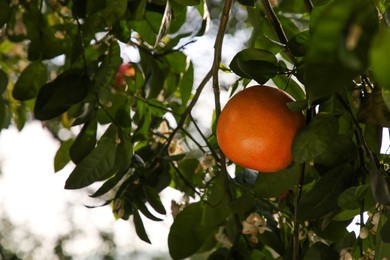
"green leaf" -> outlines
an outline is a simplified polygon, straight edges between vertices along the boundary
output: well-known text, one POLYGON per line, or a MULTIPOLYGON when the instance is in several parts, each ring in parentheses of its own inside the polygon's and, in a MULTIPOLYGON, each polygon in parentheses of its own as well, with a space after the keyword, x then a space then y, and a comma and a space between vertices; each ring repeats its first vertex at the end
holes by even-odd
POLYGON ((187 70, 183 73, 179 82, 179 86, 178 86, 180 93, 181 100, 183 105, 186 105, 191 96, 192 86, 193 88, 194 74, 194 68, 192 62, 190 62, 190 64, 187 70))
POLYGON ((54 162, 54 166, 55 172, 57 172, 64 168, 70 161, 69 150, 72 143, 72 140, 67 140, 69 141, 65 141, 61 142, 61 144, 55 155, 54 162))
POLYGON ((0 70, 0 95, 5 92, 6 88, 7 90, 8 82, 8 77, 6 73, 1 69, 0 70))
POLYGON ((104 180, 108 178, 114 174, 116 170, 115 165, 115 161, 116 139, 117 131, 114 125, 110 125, 110 126, 102 137, 99 141, 97 145, 76 167, 72 172, 66 182, 65 187, 67 189, 79 189, 87 186, 95 182, 104 180))
POLYGON ((68 70, 61 74, 52 82, 46 84, 41 87, 38 93, 34 109, 34 114, 37 119, 42 120, 48 120, 56 117, 68 110, 71 106, 80 102, 85 98, 88 92, 89 80, 87 76, 82 73, 84 72, 77 70, 68 70))
POLYGON ((93 150, 96 144, 97 121, 96 117, 92 117, 88 122, 86 122, 80 132, 71 146, 69 151, 70 155, 70 157, 74 163, 78 164, 79 163, 93 150))
POLYGON ((369 189, 369 185, 361 185, 359 186, 354 186, 347 189, 340 194, 337 200, 337 203, 340 208, 346 209, 350 210, 360 208, 364 199, 364 198, 367 193, 369 189))
POLYGON ((367 67, 368 63, 368 51, 372 37, 378 29, 378 23, 377 10, 372 2, 368 3, 364 0, 349 0, 347 1, 333 1, 329 4, 322 7, 313 9, 310 27, 312 35, 307 53, 305 57, 305 84, 309 99, 311 101, 328 96, 336 92, 343 91, 346 84, 350 83, 359 73, 363 73, 367 67))
POLYGON ((291 189, 297 184, 299 175, 299 167, 295 166, 296 167, 287 168, 275 173, 270 174, 268 173, 259 173, 256 180, 256 184, 254 190, 256 196, 259 197, 266 198, 275 197, 279 197, 282 193, 287 191, 287 190, 291 189))
POLYGON ((136 209, 134 212, 133 219, 133 221, 135 226, 136 232, 139 238, 148 243, 151 244, 151 242, 147 234, 144 226, 140 215, 136 209))
POLYGON ((284 75, 276 75, 272 80, 276 85, 279 89, 281 89, 286 92, 294 98, 295 100, 300 101, 306 99, 305 94, 302 87, 291 77, 288 77, 284 75))
POLYGON ((330 146, 337 135, 338 129, 338 122, 336 118, 330 115, 324 114, 318 114, 309 125, 308 125, 299 132, 298 133, 295 138, 292 145, 292 149, 293 157, 295 162, 300 163, 311 160, 326 150, 330 146))
POLYGON ((390 66, 390 59, 386 58, 390 56, 390 51, 388 47, 390 44, 390 29, 383 27, 379 32, 373 39, 373 42, 370 49, 370 67, 372 68, 375 78, 378 82, 381 87, 385 90, 390 90, 390 78, 388 75, 388 69, 390 66))
POLYGON ((124 170, 119 171, 117 174, 116 174, 103 183, 103 184, 96 192, 89 196, 92 197, 97 197, 101 196, 105 194, 115 187, 122 179, 126 174, 128 169, 124 170))
POLYGON ((185 207, 182 212, 179 213, 175 219, 170 229, 168 237, 168 245, 170 254, 173 259, 183 259, 190 256, 198 251, 203 244, 206 240, 211 230, 205 227, 202 222, 202 216, 204 211, 204 207, 202 202, 196 202, 185 207))
POLYGON ((352 164, 357 158, 357 152, 356 154, 357 149, 356 145, 349 136, 339 134, 330 142, 328 147, 314 159, 314 164, 317 170, 323 172, 335 167, 336 166, 348 162, 352 164))
POLYGON ((119 128, 118 131, 118 138, 119 143, 117 147, 115 162, 116 167, 121 170, 124 169, 128 169, 132 161, 133 155, 133 144, 130 139, 130 133, 127 131, 123 129, 119 128))
POLYGON ((303 31, 293 36, 288 42, 287 46, 294 56, 298 57, 302 57, 306 54, 309 44, 310 34, 309 30, 305 30, 307 31, 303 31))
POLYGON ((338 208, 337 201, 339 194, 345 190, 348 186, 354 173, 353 167, 348 164, 346 164, 337 167, 331 170, 325 175, 315 184, 313 188, 304 194, 301 199, 298 208, 298 219, 301 221, 319 218, 338 208))
POLYGON ((9 108, 4 101, 0 94, 0 130, 6 128, 10 125, 11 121, 12 115, 9 108))
POLYGON ((383 225, 380 231, 380 234, 383 242, 388 243, 390 243, 390 222, 388 219, 383 225))
POLYGON ((28 100, 36 97, 39 89, 42 85, 46 83, 47 79, 47 70, 45 65, 41 61, 37 61, 32 63, 22 72, 17 81, 13 89, 12 93, 14 98, 18 100, 28 100))
POLYGON ((274 54, 270 52, 265 50, 249 48, 241 51, 235 55, 230 64, 230 68, 238 75, 242 77, 256 80, 259 84, 263 84, 278 74, 279 70, 280 70, 278 62, 274 54))
POLYGON ((143 187, 145 195, 147 200, 154 210, 159 213, 165 215, 166 213, 166 211, 160 199, 160 197, 158 193, 154 188, 147 185, 144 185, 143 187))
POLYGON ((115 75, 119 69, 120 65, 122 62, 120 55, 120 48, 118 42, 112 40, 109 44, 108 52, 103 61, 96 74, 95 79, 95 83, 93 88, 93 92, 97 94, 101 100, 105 100, 109 95, 111 88, 111 84, 115 75))

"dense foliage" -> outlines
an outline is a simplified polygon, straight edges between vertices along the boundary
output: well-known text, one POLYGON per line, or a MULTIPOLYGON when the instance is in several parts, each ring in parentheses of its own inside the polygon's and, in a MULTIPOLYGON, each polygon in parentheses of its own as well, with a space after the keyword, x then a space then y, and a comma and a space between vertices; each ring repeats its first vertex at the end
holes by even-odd
POLYGON ((390 2, 386 0, 242 0, 232 7, 232 0, 209 3, 202 0, 113 0, 109 1, 73 0, 0 0, 0 129, 15 124, 20 130, 30 118, 40 120, 62 142, 54 161, 57 172, 71 161, 76 165, 65 184, 65 189, 80 189, 99 182, 101 186, 90 196, 102 199, 111 206, 115 217, 133 221, 140 239, 150 243, 141 215, 158 222, 168 212, 161 202, 159 192, 169 186, 184 193, 183 203, 172 202, 172 213, 175 218, 168 239, 169 251, 173 259, 183 259, 199 252, 210 252, 209 259, 349 259, 353 258, 378 259, 390 256, 389 158, 381 152, 382 129, 390 125, 390 58, 390 2), (214 133, 221 108, 219 82, 220 72, 236 74, 238 79, 229 91, 233 95, 253 80, 262 85, 270 80, 278 87, 289 93, 296 101, 289 104, 291 110, 304 112, 307 125, 295 138, 293 145, 294 164, 282 171, 269 175, 236 166, 227 174, 226 159, 219 149, 214 133), (220 20, 215 42, 214 63, 199 85, 194 87, 194 65, 183 52, 184 47, 204 34, 210 20, 209 6, 219 9, 220 20), (239 29, 228 23, 232 8, 243 8, 247 13, 246 26, 253 28, 245 50, 238 52, 229 65, 220 64, 224 32, 239 29), (191 112, 206 84, 212 79, 215 97, 215 116, 209 132, 202 132, 191 112), (125 63, 120 57, 123 44, 134 47, 141 59, 125 63), (360 216, 360 233, 359 237, 345 229, 356 215, 360 216), (363 222, 363 213, 368 213, 368 222, 363 222), (72 134, 64 138, 64 131, 72 134))

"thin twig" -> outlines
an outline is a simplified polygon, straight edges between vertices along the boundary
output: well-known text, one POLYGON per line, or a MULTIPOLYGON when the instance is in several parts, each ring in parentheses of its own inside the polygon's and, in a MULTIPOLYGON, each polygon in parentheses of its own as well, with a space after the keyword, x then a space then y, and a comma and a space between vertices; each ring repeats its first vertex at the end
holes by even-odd
POLYGON ((273 27, 279 39, 280 43, 282 43, 284 47, 286 53, 289 57, 290 58, 292 63, 296 65, 296 61, 295 57, 290 51, 287 45, 288 43, 288 39, 279 20, 272 7, 269 1, 270 0, 261 0, 262 4, 263 4, 266 15, 273 27))
POLYGON ((200 134, 202 138, 206 144, 210 151, 210 152, 215 159, 215 160, 219 160, 219 156, 218 155, 205 136, 199 127, 194 118, 190 114, 190 118, 199 134, 200 134))
POLYGON ((207 153, 206 152, 203 147, 189 132, 183 128, 182 127, 181 131, 192 140, 203 153, 207 153))
MULTIPOLYGON (((214 98, 215 102, 216 120, 218 121, 219 116, 221 112, 220 94, 219 79, 218 73, 221 61, 223 41, 225 33, 229 19, 229 14, 234 0, 226 0, 223 9, 220 20, 220 22, 214 46, 214 59, 212 68, 213 82, 214 98)), ((235 198, 233 191, 230 185, 230 177, 227 171, 226 164, 226 157, 221 151, 220 156, 221 168, 224 178, 225 192, 227 195, 230 202, 232 202, 235 198)), ((241 225, 240 220, 238 214, 234 214, 234 218, 238 229, 241 230, 241 225)), ((235 243, 237 243, 239 239, 237 235, 235 243)))

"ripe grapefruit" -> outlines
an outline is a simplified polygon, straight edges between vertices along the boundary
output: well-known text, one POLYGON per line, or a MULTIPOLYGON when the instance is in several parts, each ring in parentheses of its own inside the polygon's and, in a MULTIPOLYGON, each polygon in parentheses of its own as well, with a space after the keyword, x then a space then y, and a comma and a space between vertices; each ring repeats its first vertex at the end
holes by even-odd
POLYGON ((283 91, 273 87, 257 85, 257 86, 249 87, 233 96, 227 103, 222 111, 217 124, 216 133, 219 146, 225 155, 233 162, 241 166, 262 172, 273 172, 281 170, 290 165, 292 161, 291 145, 295 136, 301 127, 303 127, 305 121, 302 112, 293 112, 289 110, 286 103, 293 101, 293 99, 283 91))

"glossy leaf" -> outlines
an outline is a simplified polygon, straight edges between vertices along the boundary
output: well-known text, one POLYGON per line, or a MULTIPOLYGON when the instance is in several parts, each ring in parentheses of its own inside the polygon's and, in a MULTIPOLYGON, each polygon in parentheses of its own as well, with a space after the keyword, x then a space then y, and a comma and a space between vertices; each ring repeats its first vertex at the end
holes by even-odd
POLYGON ((363 185, 359 186, 354 186, 347 189, 340 194, 337 200, 337 202, 338 206, 344 209, 348 209, 350 210, 360 208, 362 205, 363 200, 365 196, 369 190, 369 185, 363 185))
POLYGON ((139 238, 148 243, 151 244, 151 242, 147 234, 144 226, 140 215, 137 210, 135 211, 134 212, 133 221, 135 226, 136 232, 139 238))
POLYGON ((111 125, 99 141, 97 145, 76 167, 72 172, 66 182, 65 187, 67 189, 78 189, 83 188, 95 182, 104 180, 110 177, 116 172, 115 164, 116 137, 117 132, 114 125, 111 125))
POLYGON ((160 197, 159 195, 154 188, 147 185, 143 186, 143 187, 145 194, 147 200, 154 210, 159 213, 165 215, 166 213, 166 211, 160 199, 160 197))
POLYGON ((69 150, 72 143, 71 139, 67 141, 61 142, 61 144, 55 155, 54 162, 54 168, 55 172, 57 172, 64 168, 70 161, 69 150))
POLYGON ((202 216, 204 209, 201 202, 197 202, 189 205, 185 207, 183 211, 175 218, 174 222, 171 227, 168 237, 168 245, 170 254, 173 259, 183 259, 197 252, 202 245, 210 234, 210 230, 203 225, 202 220, 202 216))
POLYGON ((127 170, 122 170, 107 180, 89 197, 98 197, 103 195, 107 193, 111 190, 118 184, 120 183, 120 182, 128 171, 127 170))
POLYGON ((371 46, 370 53, 370 64, 376 79, 381 87, 385 90, 390 90, 390 79, 388 76, 388 71, 389 70, 385 69, 390 67, 390 60, 386 58, 390 55, 390 51, 388 47, 390 43, 390 29, 384 27, 374 38, 371 46))
POLYGON ((104 59, 99 69, 95 78, 95 82, 93 90, 99 97, 100 99, 105 100, 109 94, 110 88, 112 82, 114 77, 119 69, 120 65, 122 62, 120 56, 120 48, 118 42, 114 41, 111 41, 109 47, 108 52, 104 59))
POLYGON ((97 125, 97 121, 95 117, 92 118, 92 119, 85 123, 79 134, 77 136, 70 148, 69 153, 70 153, 70 157, 74 163, 78 164, 80 162, 94 149, 97 141, 96 139, 97 125))
POLYGON ((48 120, 58 116, 68 110, 71 106, 80 102, 87 96, 89 84, 89 80, 80 70, 69 70, 59 75, 54 81, 53 81, 46 84, 41 87, 38 93, 34 109, 34 114, 37 119, 42 120, 48 120))
POLYGON ((314 8, 313 15, 317 10, 321 13, 317 14, 318 19, 312 20, 311 29, 313 33, 305 60, 305 71, 307 92, 310 100, 314 100, 325 97, 337 92, 343 91, 345 85, 352 81, 357 74, 364 71, 368 64, 368 55, 367 50, 369 49, 371 38, 375 33, 378 27, 378 21, 377 12, 373 4, 360 0, 350 0, 346 1, 333 1, 324 7, 318 8, 314 8))
POLYGON ((265 50, 257 49, 245 49, 236 54, 230 64, 230 68, 238 75, 242 77, 256 80, 259 84, 263 84, 271 78, 277 75, 280 69, 276 57, 270 52, 265 50))
POLYGON ((194 78, 194 68, 192 62, 189 65, 187 70, 183 73, 179 82, 179 86, 178 87, 180 91, 180 95, 182 102, 183 105, 186 105, 191 96, 192 92, 191 94, 194 78))
POLYGON ((349 164, 345 164, 337 167, 331 170, 318 181, 313 188, 304 194, 301 199, 298 208, 298 219, 302 221, 310 219, 316 219, 321 217, 338 208, 337 201, 338 196, 347 188, 351 181, 354 172, 353 168, 349 164))
POLYGON ((36 61, 30 64, 22 73, 19 77, 13 89, 13 97, 18 100, 28 100, 36 97, 39 89, 42 85, 46 83, 47 79, 47 75, 48 73, 45 65, 41 62, 36 61))
POLYGON ((275 173, 270 174, 264 173, 259 173, 257 178, 255 187, 254 189, 256 196, 264 198, 279 197, 282 193, 287 191, 292 188, 297 184, 299 175, 299 167, 295 166, 295 167, 288 168, 275 173))
POLYGON ((294 160, 298 163, 307 161, 315 158, 323 152, 331 145, 332 141, 336 138, 338 130, 338 122, 336 118, 332 116, 328 115, 320 115, 322 114, 316 116, 310 124, 305 128, 300 131, 295 138, 292 145, 292 151, 294 160))

